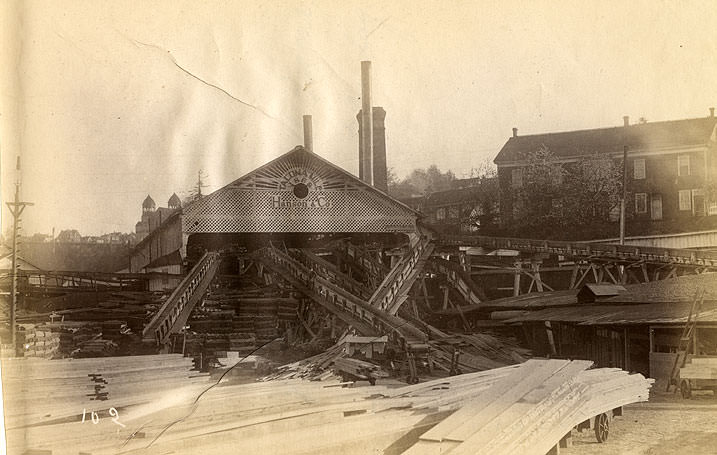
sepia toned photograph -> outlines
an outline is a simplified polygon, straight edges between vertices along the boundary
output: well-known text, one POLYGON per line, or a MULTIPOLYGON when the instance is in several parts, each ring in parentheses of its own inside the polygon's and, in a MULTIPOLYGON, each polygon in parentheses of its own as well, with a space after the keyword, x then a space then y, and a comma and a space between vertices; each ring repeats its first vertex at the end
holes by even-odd
POLYGON ((712 1, 417 0, 338 2, 324 0, 7 0, 0 3, 0 455, 214 454, 385 455, 660 455, 717 453, 717 9, 712 1))

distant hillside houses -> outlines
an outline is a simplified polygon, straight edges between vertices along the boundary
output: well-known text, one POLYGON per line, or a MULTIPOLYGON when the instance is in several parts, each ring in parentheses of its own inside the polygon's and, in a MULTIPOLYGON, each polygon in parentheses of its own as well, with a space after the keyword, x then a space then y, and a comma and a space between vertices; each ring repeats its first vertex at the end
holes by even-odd
POLYGON ((26 243, 50 243, 54 241, 60 243, 74 243, 97 244, 126 245, 128 244, 132 245, 137 242, 135 233, 126 233, 116 232, 104 234, 97 236, 82 236, 78 230, 74 229, 67 230, 62 230, 55 238, 50 234, 35 233, 31 236, 21 237, 21 242, 26 243))

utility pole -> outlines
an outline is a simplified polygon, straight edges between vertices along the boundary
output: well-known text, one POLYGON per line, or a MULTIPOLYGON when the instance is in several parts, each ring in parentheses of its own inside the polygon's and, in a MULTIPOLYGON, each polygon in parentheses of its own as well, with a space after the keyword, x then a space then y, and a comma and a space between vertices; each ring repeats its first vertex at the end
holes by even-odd
POLYGON ((16 318, 17 296, 17 269, 18 241, 20 226, 20 217, 25 207, 35 205, 32 203, 20 201, 20 158, 18 155, 16 165, 16 172, 15 193, 14 202, 8 202, 6 203, 13 217, 12 260, 11 296, 10 315, 10 323, 11 343, 15 353, 17 349, 16 344, 16 318))
POLYGON ((625 225, 626 209, 627 187, 627 153, 628 149, 627 145, 624 145, 623 150, 623 171, 622 194, 620 210, 620 244, 624 246, 625 240, 625 225))
POLYGON ((623 150, 622 189, 622 195, 620 207, 620 244, 624 245, 625 241, 626 209, 627 187, 627 157, 628 151, 626 130, 629 125, 629 117, 625 116, 623 118, 624 122, 623 141, 623 150))

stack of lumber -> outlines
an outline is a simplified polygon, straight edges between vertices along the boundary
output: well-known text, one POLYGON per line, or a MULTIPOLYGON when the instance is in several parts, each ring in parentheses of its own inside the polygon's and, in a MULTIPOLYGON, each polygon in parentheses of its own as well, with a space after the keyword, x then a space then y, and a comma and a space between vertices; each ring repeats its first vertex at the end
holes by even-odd
POLYGON ((717 356, 691 356, 689 363, 680 369, 679 375, 681 379, 717 379, 717 356))
POLYGON ((388 373, 382 370, 380 366, 360 360, 351 358, 338 358, 334 360, 333 369, 335 371, 341 375, 370 381, 373 383, 376 379, 388 377, 388 373))
POLYGON ((437 365, 445 369, 449 367, 454 349, 460 351, 458 366, 462 371, 480 371, 523 362, 531 356, 531 352, 524 348, 520 347, 514 338, 485 333, 474 333, 472 334, 455 334, 443 337, 429 343, 433 348, 432 354, 437 365))
POLYGON ((63 419, 77 420, 85 409, 89 412, 94 411, 106 413, 111 406, 121 410, 128 406, 150 402, 171 388, 201 384, 206 386, 207 376, 192 370, 194 360, 178 355, 150 355, 142 356, 49 360, 26 358, 2 359, 2 380, 5 418, 8 428, 16 428, 28 425, 38 425, 63 419))
POLYGON ((61 338, 60 333, 51 331, 49 327, 40 326, 36 326, 24 331, 25 340, 24 341, 24 357, 34 357, 50 359, 57 354, 60 348, 61 338))
POLYGON ((40 324, 22 324, 23 329, 17 333, 24 338, 18 340, 18 345, 22 344, 24 357, 57 358, 68 357, 86 342, 98 338, 101 334, 100 324, 74 321, 63 321, 61 322, 51 322, 40 324))
POLYGON ((77 349, 72 352, 72 356, 77 358, 96 357, 108 357, 117 353, 118 345, 114 341, 100 338, 96 338, 79 343, 77 349))
POLYGON ((275 339, 280 335, 279 328, 287 322, 296 320, 296 311, 299 301, 294 298, 282 296, 282 291, 273 286, 257 288, 249 276, 245 276, 239 281, 231 281, 224 277, 217 278, 209 296, 192 311, 188 323, 192 334, 187 337, 185 350, 195 356, 202 354, 206 357, 220 357, 223 351, 233 351, 248 355, 260 346, 275 339))
POLYGON ((207 453, 357 454, 374 453, 396 454, 449 453, 546 453, 572 428, 592 416, 626 404, 646 400, 651 382, 640 376, 613 369, 586 370, 591 362, 551 360, 530 360, 524 364, 452 377, 410 386, 396 387, 380 386, 343 388, 336 378, 317 382, 296 379, 238 385, 223 382, 213 387, 205 387, 200 393, 161 399, 144 408, 121 414, 125 427, 120 428, 107 419, 92 427, 75 421, 7 431, 12 453, 28 450, 52 450, 52 455, 85 453, 100 454, 128 453, 141 454, 172 453, 178 454, 207 453))
POLYGON ((543 360, 529 360, 481 391, 452 415, 421 436, 418 442, 405 453, 412 455, 437 454, 463 454, 474 453, 478 447, 481 454, 543 454, 551 450, 572 428, 594 416, 608 412, 627 404, 648 399, 651 381, 638 374, 632 375, 618 369, 606 369, 586 370, 592 365, 591 361, 543 360))

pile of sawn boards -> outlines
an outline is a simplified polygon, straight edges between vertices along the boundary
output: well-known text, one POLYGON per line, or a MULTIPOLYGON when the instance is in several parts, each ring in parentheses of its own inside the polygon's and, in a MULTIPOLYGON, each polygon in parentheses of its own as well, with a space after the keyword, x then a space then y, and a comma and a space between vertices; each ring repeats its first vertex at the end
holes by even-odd
MULTIPOLYGON (((391 384, 362 387, 342 388, 336 380, 317 382, 294 379, 235 385, 221 383, 183 401, 158 401, 151 411, 125 421, 126 429, 105 421, 89 429, 78 422, 43 427, 43 432, 25 435, 26 449, 50 449, 54 455, 81 451, 94 454, 125 453, 150 454, 162 453, 187 454, 201 453, 224 454, 249 453, 295 454, 358 454, 375 453, 396 454, 521 453, 540 454, 548 451, 574 427, 591 417, 627 404, 647 400, 651 381, 638 374, 632 375, 617 369, 587 370, 591 362, 559 360, 530 360, 522 364, 481 372, 461 375, 410 386, 391 384)), ((15 441, 20 435, 8 433, 15 441)))
POLYGON ((190 328, 185 344, 185 351, 196 356, 201 352, 205 355, 225 356, 227 352, 235 352, 245 355, 252 353, 260 346, 280 336, 279 328, 288 322, 296 320, 296 311, 299 301, 289 297, 281 297, 274 288, 252 289, 228 289, 223 287, 220 279, 219 287, 212 289, 211 295, 205 299, 201 306, 196 307, 191 314, 188 324, 190 328), (267 293, 269 297, 263 296, 262 292, 267 293))
MULTIPOLYGON (((174 388, 207 383, 208 375, 193 371, 193 360, 179 355, 149 355, 137 356, 50 360, 27 358, 11 358, 2 360, 2 383, 5 420, 9 443, 18 442, 11 437, 17 435, 12 430, 24 432, 23 426, 48 424, 81 419, 82 412, 86 411, 86 421, 90 420, 93 411, 106 418, 109 408, 123 409, 128 406, 151 402, 174 388)), ((38 432, 42 437, 42 430, 33 430, 38 432)))

